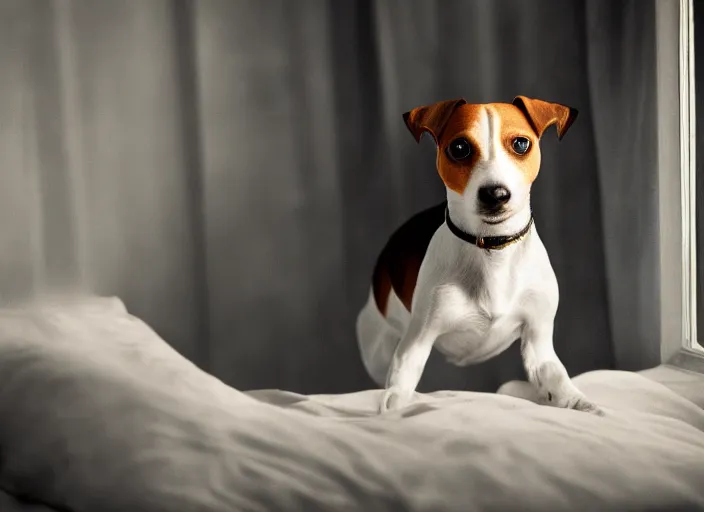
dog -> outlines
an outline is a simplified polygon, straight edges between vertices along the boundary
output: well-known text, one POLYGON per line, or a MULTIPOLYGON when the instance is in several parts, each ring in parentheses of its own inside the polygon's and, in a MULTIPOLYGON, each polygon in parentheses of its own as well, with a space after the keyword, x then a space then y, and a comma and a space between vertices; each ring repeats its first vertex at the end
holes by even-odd
POLYGON ((447 201, 414 215, 393 234, 377 259, 367 301, 356 319, 356 335, 364 366, 374 381, 384 388, 378 412, 400 409, 411 402, 433 346, 453 365, 464 366, 480 363, 498 355, 520 338, 522 359, 528 380, 537 393, 539 403, 603 415, 602 410, 575 387, 553 347, 554 320, 559 302, 558 284, 547 253, 534 224, 530 201, 531 187, 538 174, 541 162, 540 140, 546 129, 556 124, 557 138, 562 139, 578 115, 576 108, 518 95, 512 103, 469 104, 462 98, 415 108, 402 117, 417 143, 425 133, 431 136, 437 148, 436 168, 446 188, 447 201))

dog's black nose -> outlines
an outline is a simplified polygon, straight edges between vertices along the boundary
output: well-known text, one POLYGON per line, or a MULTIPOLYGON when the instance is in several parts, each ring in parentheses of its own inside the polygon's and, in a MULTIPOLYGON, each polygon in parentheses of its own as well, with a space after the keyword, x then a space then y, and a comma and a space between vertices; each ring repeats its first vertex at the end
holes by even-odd
POLYGON ((508 189, 502 186, 493 185, 480 188, 478 192, 478 200, 487 208, 496 208, 502 206, 510 200, 511 195, 508 189))

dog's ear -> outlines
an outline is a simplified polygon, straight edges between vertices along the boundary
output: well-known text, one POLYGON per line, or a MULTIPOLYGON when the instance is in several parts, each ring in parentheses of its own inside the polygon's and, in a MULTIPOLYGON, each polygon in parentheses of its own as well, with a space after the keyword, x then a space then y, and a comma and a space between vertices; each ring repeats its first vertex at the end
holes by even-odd
POLYGON ((539 137, 541 137, 545 130, 554 124, 557 124, 557 131, 558 139, 562 139, 567 131, 576 119, 578 112, 576 109, 563 105, 555 103, 551 103, 537 99, 531 99, 524 96, 517 96, 513 101, 513 105, 521 109, 533 127, 539 137))
POLYGON ((456 108, 467 103, 464 99, 457 99, 439 102, 432 105, 417 107, 410 111, 403 114, 403 118, 409 130, 417 142, 419 142, 424 132, 429 132, 437 145, 443 130, 456 108))

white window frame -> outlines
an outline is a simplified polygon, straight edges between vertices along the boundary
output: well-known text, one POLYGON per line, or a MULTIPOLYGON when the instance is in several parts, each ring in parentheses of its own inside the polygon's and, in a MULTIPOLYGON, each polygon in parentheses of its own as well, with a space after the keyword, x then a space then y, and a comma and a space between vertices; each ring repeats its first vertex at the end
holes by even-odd
POLYGON ((692 0, 657 0, 656 7, 658 122, 658 158, 660 289, 661 363, 704 373, 704 350, 697 340, 696 253, 695 206, 695 181, 696 177, 694 59, 693 7, 692 0))

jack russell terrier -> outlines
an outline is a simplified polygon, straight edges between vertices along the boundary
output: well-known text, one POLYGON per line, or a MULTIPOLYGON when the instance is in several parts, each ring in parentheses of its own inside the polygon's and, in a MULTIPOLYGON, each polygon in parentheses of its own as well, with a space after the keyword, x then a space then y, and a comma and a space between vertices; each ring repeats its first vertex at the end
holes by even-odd
POLYGON ((436 167, 447 189, 447 201, 414 215, 392 235, 376 262, 368 300, 356 322, 357 339, 364 364, 371 377, 384 388, 379 412, 398 409, 410 403, 433 346, 446 356, 448 362, 460 366, 481 363, 499 354, 520 338, 524 368, 541 404, 604 414, 576 388, 553 348, 553 326, 559 299, 557 280, 546 251, 534 225, 530 203, 530 187, 538 175, 541 159, 539 140, 546 129, 554 124, 561 140, 577 116, 576 109, 518 95, 512 103, 468 104, 463 98, 415 108, 403 115, 406 125, 418 143, 425 132, 431 135, 437 147, 436 167))

